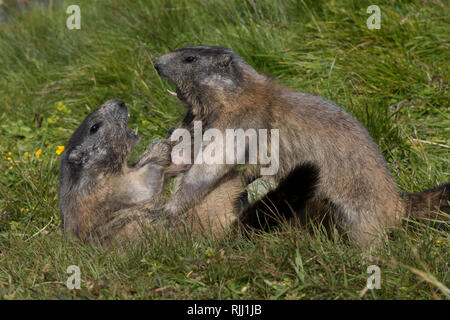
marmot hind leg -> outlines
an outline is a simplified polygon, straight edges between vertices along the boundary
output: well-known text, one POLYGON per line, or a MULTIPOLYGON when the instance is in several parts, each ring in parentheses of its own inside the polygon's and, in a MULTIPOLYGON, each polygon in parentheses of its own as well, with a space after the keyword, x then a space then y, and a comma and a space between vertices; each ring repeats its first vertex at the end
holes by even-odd
POLYGON ((345 208, 341 206, 335 206, 331 212, 333 219, 340 230, 344 230, 351 240, 364 249, 376 247, 381 243, 386 236, 386 228, 388 224, 384 215, 367 210, 357 210, 345 208))

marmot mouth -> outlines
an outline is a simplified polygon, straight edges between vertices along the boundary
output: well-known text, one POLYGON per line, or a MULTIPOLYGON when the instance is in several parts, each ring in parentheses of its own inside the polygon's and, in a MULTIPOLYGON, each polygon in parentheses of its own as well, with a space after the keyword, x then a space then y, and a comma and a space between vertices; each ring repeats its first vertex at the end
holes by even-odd
POLYGON ((133 130, 130 129, 128 123, 130 117, 130 113, 128 109, 127 111, 127 116, 124 122, 124 128, 128 135, 134 138, 138 138, 138 127, 136 126, 137 127, 133 130))
POLYGON ((177 93, 168 89, 167 88, 167 92, 172 95, 175 96, 177 96, 177 93))
POLYGON ((184 101, 184 97, 179 88, 177 87, 176 86, 175 92, 171 90, 167 89, 166 89, 169 94, 173 96, 176 96, 179 100, 184 101))
POLYGON ((127 131, 128 135, 134 138, 138 138, 138 127, 136 127, 135 130, 130 130, 132 129, 127 128, 127 131))
POLYGON ((125 121, 124 128, 129 139, 130 139, 129 142, 131 151, 130 152, 135 148, 137 144, 140 139, 138 135, 138 127, 136 126, 137 127, 133 130, 130 129, 128 125, 128 120, 130 116, 130 115, 129 111, 127 115, 127 120, 125 121))

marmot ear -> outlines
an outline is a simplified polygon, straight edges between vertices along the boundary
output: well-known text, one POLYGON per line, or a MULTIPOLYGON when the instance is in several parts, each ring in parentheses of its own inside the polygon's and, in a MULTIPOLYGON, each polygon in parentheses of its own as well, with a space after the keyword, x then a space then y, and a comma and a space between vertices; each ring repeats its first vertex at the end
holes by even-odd
POLYGON ((219 60, 219 64, 224 67, 225 67, 229 66, 233 59, 231 55, 227 53, 226 54, 222 54, 219 60))
POLYGON ((69 154, 67 159, 69 163, 77 165, 80 165, 82 162, 82 153, 78 150, 76 149, 69 153, 69 154))

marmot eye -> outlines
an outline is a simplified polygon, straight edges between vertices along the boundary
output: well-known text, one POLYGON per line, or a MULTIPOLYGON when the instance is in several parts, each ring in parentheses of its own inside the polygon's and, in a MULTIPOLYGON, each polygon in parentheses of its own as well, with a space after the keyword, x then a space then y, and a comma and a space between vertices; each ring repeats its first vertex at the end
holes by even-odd
POLYGON ((197 58, 193 56, 189 56, 185 58, 184 61, 184 62, 189 63, 193 62, 197 60, 197 58))
POLYGON ((90 129, 90 134, 95 134, 98 130, 102 124, 101 122, 94 124, 90 129))

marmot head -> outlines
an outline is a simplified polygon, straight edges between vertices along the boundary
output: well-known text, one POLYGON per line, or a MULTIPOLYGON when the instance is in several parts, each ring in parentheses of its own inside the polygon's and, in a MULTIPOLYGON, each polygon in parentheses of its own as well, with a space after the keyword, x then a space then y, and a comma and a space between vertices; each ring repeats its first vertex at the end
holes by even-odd
POLYGON ((61 179, 70 179, 64 183, 75 184, 77 179, 85 175, 89 176, 89 179, 110 173, 115 173, 121 170, 126 163, 126 158, 136 145, 139 139, 136 133, 130 130, 127 123, 128 119, 128 109, 124 102, 119 99, 114 99, 106 102, 101 106, 93 111, 82 123, 73 134, 70 138, 61 159, 61 179))
POLYGON ((160 76, 172 82, 176 87, 176 94, 180 100, 185 101, 193 107, 194 114, 205 111, 207 104, 214 104, 220 95, 223 98, 239 92, 243 87, 243 83, 250 73, 256 76, 259 74, 234 52, 228 49, 220 47, 198 46, 200 47, 188 47, 182 48, 162 56, 155 61, 154 65, 160 76))

